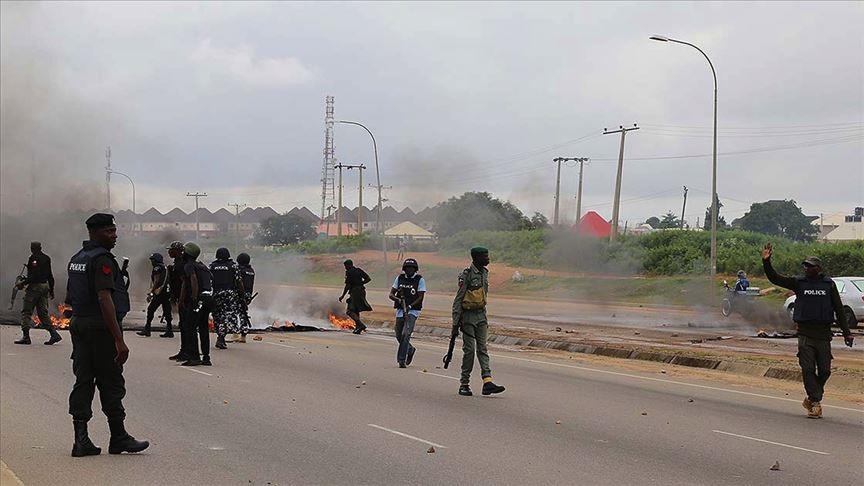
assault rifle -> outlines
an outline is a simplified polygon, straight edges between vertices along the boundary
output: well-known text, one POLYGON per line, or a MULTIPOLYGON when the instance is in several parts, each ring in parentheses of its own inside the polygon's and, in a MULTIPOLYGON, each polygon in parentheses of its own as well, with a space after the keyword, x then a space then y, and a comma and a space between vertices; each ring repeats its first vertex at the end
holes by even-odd
POLYGON ((255 292, 247 301, 245 295, 240 296, 241 308, 242 313, 241 318, 245 320, 251 327, 251 319, 248 313, 249 306, 252 302, 258 296, 258 292, 255 292))
POLYGON ((457 323, 452 329, 450 339, 448 346, 447 354, 443 358, 443 368, 447 369, 449 365, 452 360, 456 339, 459 334, 459 324, 457 323))
POLYGON ((17 294, 26 282, 26 277, 24 274, 27 268, 27 265, 23 265, 20 273, 16 276, 11 295, 9 310, 13 310, 14 304, 17 294))

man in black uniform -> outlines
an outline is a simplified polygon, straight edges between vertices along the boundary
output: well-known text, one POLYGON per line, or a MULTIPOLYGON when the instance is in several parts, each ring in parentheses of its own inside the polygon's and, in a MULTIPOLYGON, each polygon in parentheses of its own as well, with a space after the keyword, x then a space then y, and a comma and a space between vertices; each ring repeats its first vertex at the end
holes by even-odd
POLYGON ((188 358, 181 364, 185 366, 212 366, 210 358, 209 317, 214 305, 212 286, 212 277, 208 267, 197 260, 201 252, 200 247, 191 241, 184 245, 184 254, 186 258, 183 286, 180 299, 180 308, 185 309, 187 326, 188 358), (200 355, 196 336, 196 331, 201 344, 200 355))
POLYGON ((836 320, 842 330, 845 344, 850 347, 853 345, 853 338, 843 314, 843 307, 836 284, 822 273, 822 261, 816 257, 809 257, 803 261, 804 276, 788 277, 780 275, 774 270, 771 261, 773 250, 771 243, 767 243, 762 250, 763 269, 767 278, 775 285, 794 291, 796 296, 793 318, 798 330, 798 356, 807 396, 802 403, 810 418, 821 418, 824 387, 831 373, 831 342, 832 338, 831 325, 836 320))
POLYGON ((180 351, 168 359, 184 362, 190 358, 188 350, 189 344, 186 340, 189 333, 184 331, 187 326, 186 314, 180 304, 180 300, 184 277, 184 270, 186 262, 183 250, 185 245, 179 241, 173 241, 167 248, 169 257, 173 259, 173 263, 168 266, 168 271, 169 293, 171 302, 177 305, 178 323, 178 328, 180 335, 180 351))
POLYGON ((214 306, 213 311, 213 318, 217 339, 215 346, 218 349, 227 349, 225 338, 229 330, 237 330, 240 307, 240 299, 243 295, 238 266, 230 257, 230 251, 223 247, 216 250, 216 260, 211 263, 209 267, 212 278, 214 306))
POLYGON ((361 320, 360 315, 361 312, 373 310, 366 299, 366 295, 365 284, 371 282, 371 279, 366 272, 358 267, 355 267, 352 260, 348 259, 343 262, 345 269, 345 285, 342 295, 338 298, 341 303, 346 294, 350 294, 347 303, 346 313, 355 323, 354 334, 359 334, 367 328, 361 320))
POLYGON ((30 246, 31 254, 26 265, 27 273, 25 280, 17 285, 20 290, 26 286, 26 291, 21 316, 22 339, 13 342, 16 344, 31 345, 29 331, 32 326, 32 315, 35 307, 40 323, 40 327, 47 330, 50 335, 50 339, 42 344, 51 345, 62 340, 62 338, 53 327, 48 310, 48 301, 54 299, 54 286, 55 282, 51 268, 51 260, 49 256, 43 253, 41 243, 33 241, 30 246))
POLYGON ((238 255, 237 261, 243 288, 243 295, 240 304, 241 303, 239 328, 240 334, 234 334, 233 342, 240 343, 246 343, 246 336, 251 326, 251 322, 248 311, 248 307, 253 297, 255 275, 255 271, 251 265, 251 257, 246 253, 242 253, 238 255))
POLYGON ((73 370, 76 380, 69 398, 69 412, 73 418, 75 440, 71 455, 77 457, 101 454, 101 448, 95 446, 88 436, 87 423, 92 417, 92 402, 96 388, 99 389, 101 407, 107 418, 110 430, 109 453, 140 452, 149 446, 148 441, 138 441, 128 434, 124 428, 125 412, 122 402, 126 392, 123 367, 129 356, 129 350, 124 341, 121 325, 123 318, 130 309, 129 300, 119 265, 110 251, 116 244, 117 236, 113 215, 98 213, 87 219, 86 223, 89 233, 89 240, 83 243, 83 248, 73 256, 68 266, 68 277, 66 303, 72 306, 70 330, 73 347, 73 370))
POLYGON ((145 326, 143 330, 137 332, 138 335, 148 337, 151 335, 151 324, 157 310, 161 307, 164 320, 166 324, 166 331, 159 336, 169 338, 173 337, 171 308, 168 283, 168 271, 164 264, 163 256, 159 253, 152 253, 149 258, 152 265, 151 278, 151 286, 148 292, 147 299, 148 305, 145 326))

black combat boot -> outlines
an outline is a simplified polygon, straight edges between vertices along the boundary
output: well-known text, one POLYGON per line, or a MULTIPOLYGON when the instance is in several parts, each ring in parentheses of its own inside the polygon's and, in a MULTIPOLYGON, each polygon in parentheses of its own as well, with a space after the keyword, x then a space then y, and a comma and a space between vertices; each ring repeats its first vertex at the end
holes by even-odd
POLYGON ((174 334, 171 327, 170 321, 167 325, 166 330, 164 333, 159 335, 159 337, 164 338, 173 338, 174 334))
POLYGON ((131 453, 141 452, 150 446, 148 441, 138 441, 126 432, 123 420, 110 420, 109 425, 110 433, 109 454, 119 454, 124 452, 131 453))
POLYGON ((31 344, 31 340, 29 334, 29 329, 22 331, 22 338, 18 340, 14 341, 14 344, 25 345, 29 345, 31 344))
POLYGON ((482 390, 482 395, 488 395, 500 393, 506 390, 504 386, 497 385, 490 381, 484 382, 482 390))
POLYGON ((54 329, 53 328, 49 328, 50 334, 50 339, 42 344, 47 345, 52 345, 62 340, 62 338, 58 332, 54 329))
POLYGON ((227 344, 226 344, 224 336, 218 336, 217 339, 215 346, 218 349, 227 349, 227 344))
POLYGON ((212 366, 212 363, 210 358, 209 355, 204 355, 201 360, 201 365, 204 366, 212 366))
POLYGON ((88 434, 87 421, 81 420, 73 420, 74 432, 75 441, 71 453, 71 457, 81 457, 94 455, 98 455, 101 453, 101 449, 93 444, 88 434))
POLYGON ((473 392, 471 390, 469 385, 467 384, 461 384, 459 389, 458 394, 462 396, 473 396, 473 392))
POLYGON ((140 336, 146 337, 150 337, 151 335, 149 328, 144 327, 146 328, 142 330, 137 332, 136 334, 140 336))

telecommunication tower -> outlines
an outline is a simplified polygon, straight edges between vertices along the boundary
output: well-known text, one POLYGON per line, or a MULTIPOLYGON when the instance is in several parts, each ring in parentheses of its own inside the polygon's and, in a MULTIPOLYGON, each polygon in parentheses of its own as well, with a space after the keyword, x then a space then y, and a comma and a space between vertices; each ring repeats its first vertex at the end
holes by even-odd
POLYGON ((327 208, 334 204, 336 191, 335 184, 335 168, 336 162, 334 146, 334 96, 326 96, 325 123, 325 139, 323 152, 322 181, 322 190, 321 221, 325 220, 327 208))

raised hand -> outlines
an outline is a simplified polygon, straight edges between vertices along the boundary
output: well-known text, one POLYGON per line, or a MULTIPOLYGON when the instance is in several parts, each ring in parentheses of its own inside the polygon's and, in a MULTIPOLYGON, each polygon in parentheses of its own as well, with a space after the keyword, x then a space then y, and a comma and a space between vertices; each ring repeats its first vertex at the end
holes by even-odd
POLYGON ((768 260, 772 257, 773 253, 773 247, 772 243, 768 242, 764 246, 761 252, 762 258, 764 260, 768 260))

